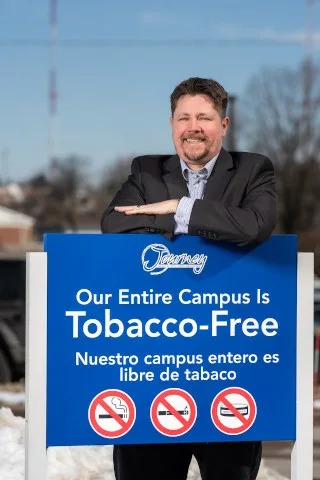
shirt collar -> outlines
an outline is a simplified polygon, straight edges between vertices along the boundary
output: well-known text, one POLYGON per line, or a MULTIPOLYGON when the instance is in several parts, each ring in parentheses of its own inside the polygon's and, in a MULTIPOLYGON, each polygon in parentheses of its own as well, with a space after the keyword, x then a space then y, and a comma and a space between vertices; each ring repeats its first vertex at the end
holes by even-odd
POLYGON ((206 174, 207 179, 211 174, 220 153, 220 151, 216 156, 211 159, 206 165, 197 172, 195 172, 188 167, 184 160, 180 158, 180 163, 183 177, 187 182, 190 173, 197 173, 206 174))

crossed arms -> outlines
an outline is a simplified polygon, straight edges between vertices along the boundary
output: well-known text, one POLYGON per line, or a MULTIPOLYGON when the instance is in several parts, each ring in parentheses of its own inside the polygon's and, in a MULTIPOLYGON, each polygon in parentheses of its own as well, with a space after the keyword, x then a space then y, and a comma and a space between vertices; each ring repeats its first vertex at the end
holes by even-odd
MULTIPOLYGON (((188 233, 192 235, 200 235, 215 240, 226 240, 241 245, 260 243, 270 236, 277 222, 277 196, 275 186, 274 170, 271 162, 267 157, 259 156, 259 160, 255 163, 248 179, 245 196, 239 202, 239 206, 228 205, 222 200, 202 199, 194 202, 188 227, 188 233)), ((102 216, 101 227, 103 233, 161 233, 170 239, 174 234, 175 221, 174 217, 180 199, 172 199, 154 203, 147 203, 146 192, 146 187, 143 183, 141 169, 138 159, 134 159, 131 174, 102 216)))

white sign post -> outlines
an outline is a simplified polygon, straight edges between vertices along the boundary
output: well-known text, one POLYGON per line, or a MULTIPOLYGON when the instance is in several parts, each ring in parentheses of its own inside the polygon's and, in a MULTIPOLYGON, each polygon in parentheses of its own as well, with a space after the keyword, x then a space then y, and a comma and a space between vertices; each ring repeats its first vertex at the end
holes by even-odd
MULTIPOLYGON (((46 437, 46 387, 47 365, 47 254, 42 252, 27 253, 27 262, 26 319, 27 325, 26 344, 26 433, 25 480, 45 480, 47 472, 46 437)), ((293 444, 291 459, 291 480, 313 480, 313 377, 314 285, 314 266, 313 253, 298 253, 297 296, 297 383, 296 440, 293 444)))
POLYGON ((313 365, 314 347, 313 343, 314 333, 314 255, 311 253, 298 253, 297 292, 297 375, 296 412, 296 440, 293 444, 291 459, 291 480, 313 480, 313 365))
POLYGON ((25 480, 45 480, 47 469, 46 440, 46 388, 47 366, 47 254, 43 252, 27 253, 26 264, 26 394, 25 417, 26 421, 25 442, 25 480))

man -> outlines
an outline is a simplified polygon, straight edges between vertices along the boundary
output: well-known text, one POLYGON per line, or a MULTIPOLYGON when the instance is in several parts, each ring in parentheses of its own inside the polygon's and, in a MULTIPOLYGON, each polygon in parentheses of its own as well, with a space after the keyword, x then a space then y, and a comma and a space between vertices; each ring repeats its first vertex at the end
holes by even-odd
MULTIPOLYGON (((214 241, 221 240, 233 242, 239 245, 258 244, 270 236, 277 222, 277 200, 274 171, 271 161, 263 155, 237 152, 229 153, 222 148, 222 141, 227 131, 229 119, 226 115, 228 97, 226 91, 218 82, 208 79, 190 78, 176 87, 171 96, 171 123, 173 140, 177 155, 157 155, 137 157, 133 160, 131 174, 104 213, 101 221, 102 233, 160 233, 170 239, 175 235, 182 234, 199 235, 214 241)), ((115 472, 117 480, 185 480, 192 455, 197 459, 203 480, 254 480, 257 475, 261 458, 261 442, 255 442, 203 443, 202 444, 134 445, 115 446, 114 451, 115 472)))

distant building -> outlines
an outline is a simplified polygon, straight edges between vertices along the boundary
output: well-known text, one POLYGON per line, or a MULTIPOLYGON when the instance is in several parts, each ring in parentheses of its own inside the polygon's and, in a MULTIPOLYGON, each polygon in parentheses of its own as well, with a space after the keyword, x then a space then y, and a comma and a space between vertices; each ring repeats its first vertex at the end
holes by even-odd
POLYGON ((34 241, 34 231, 35 219, 32 217, 0 205, 0 248, 13 247, 20 247, 25 245, 34 241))

